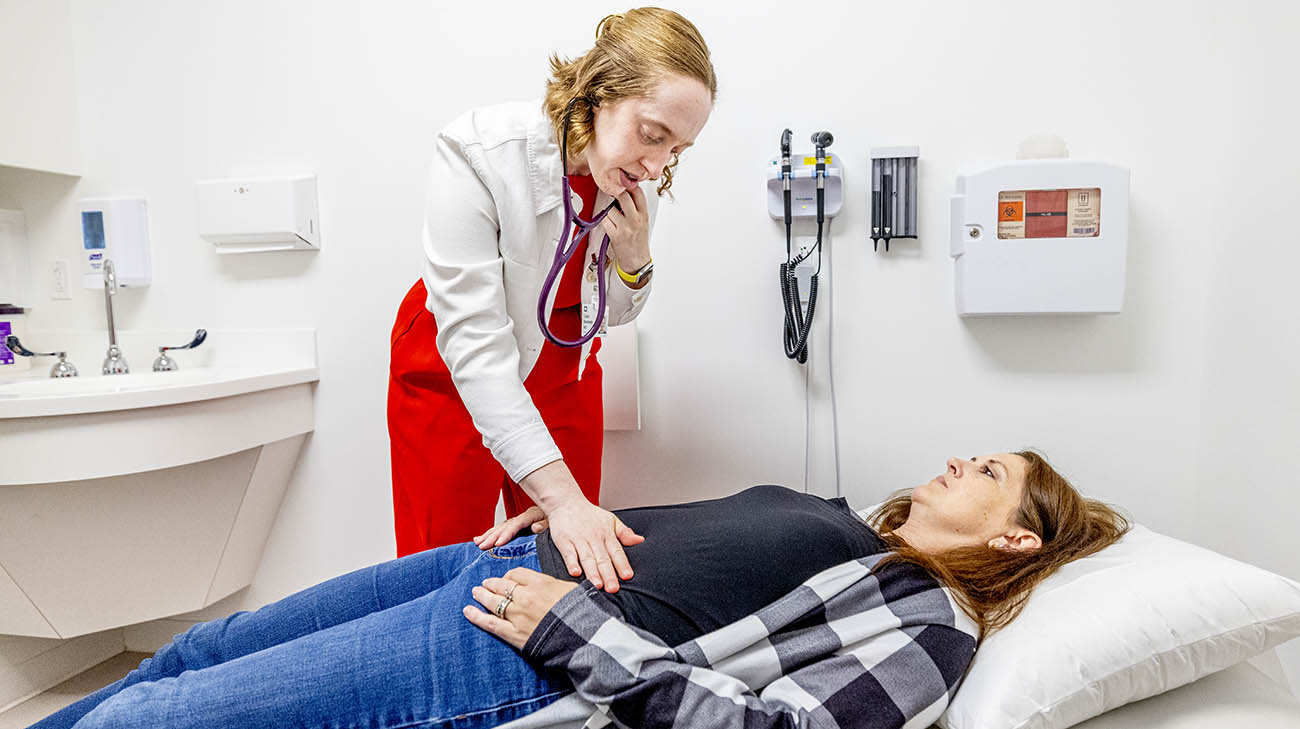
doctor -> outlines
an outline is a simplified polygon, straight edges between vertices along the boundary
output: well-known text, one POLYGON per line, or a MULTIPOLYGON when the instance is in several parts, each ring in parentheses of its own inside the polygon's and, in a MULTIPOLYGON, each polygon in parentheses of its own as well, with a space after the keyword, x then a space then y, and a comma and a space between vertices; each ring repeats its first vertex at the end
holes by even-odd
POLYGON ((658 197, 669 190, 679 154, 692 145, 708 119, 716 94, 716 80, 706 44, 693 24, 672 11, 640 7, 598 22, 594 47, 574 61, 553 56, 544 101, 500 105, 470 111, 451 123, 436 139, 423 232, 424 273, 402 301, 392 333, 388 413, 398 556, 473 538, 483 550, 509 540, 520 524, 532 524, 541 512, 570 573, 612 592, 633 574, 622 549, 643 539, 598 504, 603 431, 602 374, 597 357, 600 339, 583 336, 636 318, 649 294, 652 267, 649 240, 658 197), (511 520, 492 528, 498 493, 511 520), (650 197, 640 187, 646 180, 659 181, 650 197), (601 220, 582 238, 592 219, 601 220))

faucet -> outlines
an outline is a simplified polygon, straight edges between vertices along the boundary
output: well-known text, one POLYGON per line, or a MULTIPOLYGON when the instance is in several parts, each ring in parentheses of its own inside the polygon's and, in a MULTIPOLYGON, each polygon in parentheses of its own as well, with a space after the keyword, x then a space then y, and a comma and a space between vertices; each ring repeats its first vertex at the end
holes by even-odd
POLYGON ((117 293, 118 287, 114 266, 111 260, 106 258, 103 263, 104 286, 109 340, 109 345, 102 369, 103 375, 122 374, 129 374, 129 366, 116 342, 116 338, 112 300, 112 296, 117 293))
POLYGON ((205 329, 197 329, 194 338, 186 345, 166 347, 159 347, 159 356, 153 363, 152 368, 154 372, 160 372, 175 371, 180 368, 174 359, 167 355, 167 351, 172 350, 192 349, 200 345, 206 339, 207 333, 205 329))
POLYGON ((77 368, 71 363, 66 360, 66 351, 60 351, 43 353, 31 351, 24 347, 17 336, 11 334, 6 337, 5 347, 15 354, 26 357, 49 356, 59 356, 59 361, 50 369, 50 377, 57 378, 75 377, 79 375, 77 368))

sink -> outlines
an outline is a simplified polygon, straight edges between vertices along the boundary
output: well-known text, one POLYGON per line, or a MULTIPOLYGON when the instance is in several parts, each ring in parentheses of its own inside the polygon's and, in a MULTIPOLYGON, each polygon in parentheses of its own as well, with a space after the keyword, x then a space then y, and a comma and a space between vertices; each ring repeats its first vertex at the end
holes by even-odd
POLYGON ((317 381, 318 369, 305 363, 287 363, 281 366, 219 366, 160 373, 149 372, 102 376, 26 379, 0 383, 0 424, 7 419, 128 410, 206 400, 317 381))
MULTIPOLYGON (((156 373, 148 369, 150 347, 187 336, 184 332, 119 332, 118 340, 141 372, 56 379, 32 374, 20 380, 0 380, 0 634, 64 639, 201 609, 250 584, 299 455, 314 427, 314 394, 318 375, 314 329, 271 331, 211 331, 202 348, 176 354, 181 370, 156 373)), ((29 338, 69 352, 69 361, 86 364, 103 358, 103 331, 35 331, 29 338)))

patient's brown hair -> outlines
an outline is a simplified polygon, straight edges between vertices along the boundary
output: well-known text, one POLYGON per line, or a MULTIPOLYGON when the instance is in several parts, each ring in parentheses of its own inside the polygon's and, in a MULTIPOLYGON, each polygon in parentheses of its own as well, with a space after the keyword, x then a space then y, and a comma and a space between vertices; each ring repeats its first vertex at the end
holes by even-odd
POLYGON ((1042 539, 1041 549, 1018 551, 992 548, 985 545, 955 548, 939 554, 928 554, 915 549, 891 532, 906 522, 911 510, 911 488, 896 493, 868 516, 868 523, 878 531, 894 552, 876 565, 877 571, 889 562, 904 561, 920 565, 949 588, 963 611, 979 624, 980 640, 1011 622, 1021 611, 1033 588, 1064 564, 1096 552, 1118 540, 1130 527, 1128 520, 1109 505, 1083 496, 1036 451, 1028 450, 1015 453, 1028 461, 1021 502, 1013 517, 1015 525, 1032 531, 1042 539))

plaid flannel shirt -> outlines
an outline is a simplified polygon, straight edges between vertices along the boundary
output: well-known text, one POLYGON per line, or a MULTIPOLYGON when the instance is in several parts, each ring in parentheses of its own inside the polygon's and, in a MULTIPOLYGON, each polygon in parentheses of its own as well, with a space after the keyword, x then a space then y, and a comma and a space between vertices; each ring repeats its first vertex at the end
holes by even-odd
POLYGON ((923 728, 932 724, 947 707, 974 655, 978 627, 958 608, 947 590, 914 564, 892 564, 871 576, 870 570, 887 552, 844 563, 819 573, 782 598, 750 616, 672 649, 651 634, 625 623, 614 606, 587 582, 564 596, 543 619, 522 650, 529 662, 565 670, 577 691, 528 716, 503 725, 500 729, 593 729, 610 725, 640 729, 760 729, 770 727, 823 727, 827 729, 923 728))

